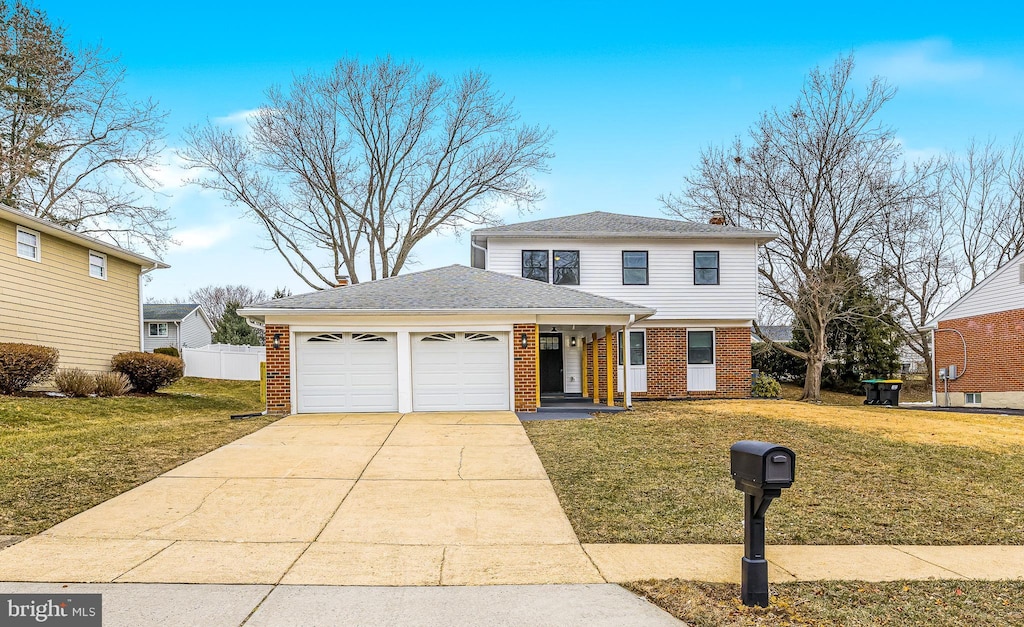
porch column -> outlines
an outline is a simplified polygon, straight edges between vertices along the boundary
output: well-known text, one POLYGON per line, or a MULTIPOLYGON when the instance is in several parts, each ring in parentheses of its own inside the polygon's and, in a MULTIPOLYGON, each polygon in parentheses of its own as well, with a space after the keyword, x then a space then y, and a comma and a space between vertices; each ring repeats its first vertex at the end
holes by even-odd
POLYGON ((593 371, 593 392, 592 397, 595 404, 600 402, 599 389, 599 369, 598 352, 597 335, 595 331, 592 335, 591 349, 592 353, 591 359, 593 371))
POLYGON ((624 406, 627 410, 631 408, 630 372, 631 366, 631 354, 630 327, 626 324, 622 330, 622 334, 623 338, 622 343, 622 347, 624 364, 623 369, 624 406))
POLYGON ((588 380, 587 345, 586 338, 581 336, 580 339, 579 345, 581 353, 581 381, 582 395, 585 399, 588 395, 588 380))
POLYGON ((614 407, 614 379, 613 364, 616 360, 613 351, 613 337, 611 327, 607 326, 605 329, 605 336, 606 358, 605 362, 606 372, 606 402, 609 407, 614 407))

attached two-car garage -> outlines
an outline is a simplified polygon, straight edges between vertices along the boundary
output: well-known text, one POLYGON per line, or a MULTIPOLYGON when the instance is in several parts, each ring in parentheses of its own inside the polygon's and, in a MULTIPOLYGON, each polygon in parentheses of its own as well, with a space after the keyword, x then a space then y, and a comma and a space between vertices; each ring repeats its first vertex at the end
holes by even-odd
POLYGON ((353 333, 297 333, 294 339, 296 352, 295 369, 297 412, 302 413, 352 412, 390 412, 399 410, 400 382, 408 378, 400 376, 400 368, 409 368, 413 411, 509 410, 509 336, 507 332, 457 332, 428 333, 363 332, 353 333), (408 341, 411 362, 403 366, 399 357, 399 342, 408 341))

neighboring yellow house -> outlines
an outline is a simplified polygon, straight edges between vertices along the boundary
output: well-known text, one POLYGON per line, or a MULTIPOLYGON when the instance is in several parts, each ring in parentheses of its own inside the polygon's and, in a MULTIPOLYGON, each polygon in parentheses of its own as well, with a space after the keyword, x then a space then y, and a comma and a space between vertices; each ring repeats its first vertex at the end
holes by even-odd
POLYGON ((143 344, 141 311, 143 275, 154 269, 167 268, 166 264, 47 222, 0 204, 0 342, 16 342, 52 346, 60 351, 60 368, 76 367, 91 371, 108 371, 111 357, 119 352, 140 350, 143 344))

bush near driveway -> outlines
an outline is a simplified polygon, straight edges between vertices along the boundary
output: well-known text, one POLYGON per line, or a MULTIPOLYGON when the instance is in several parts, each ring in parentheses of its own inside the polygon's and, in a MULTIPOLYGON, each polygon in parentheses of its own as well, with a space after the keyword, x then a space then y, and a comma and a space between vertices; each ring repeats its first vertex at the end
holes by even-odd
POLYGON ((111 369, 127 376, 134 390, 143 393, 151 393, 162 387, 170 385, 182 378, 184 371, 184 362, 179 358, 166 355, 141 352, 126 352, 115 355, 111 360, 111 369))
POLYGON ((13 394, 21 391, 32 384, 45 380, 53 373, 57 366, 59 358, 59 350, 50 347, 18 343, 0 343, 0 394, 13 394))
POLYGON ((275 418, 259 417, 247 420, 229 420, 231 414, 261 411, 258 382, 221 381, 188 378, 155 395, 100 398, 0 397, 0 534, 21 535, 36 533, 201 455, 269 424, 275 418))
POLYGON ((596 543, 738 543, 742 541, 742 497, 729 477, 729 446, 743 438, 773 441, 796 451, 796 482, 769 510, 766 533, 769 544, 1019 544, 1024 536, 1024 503, 1019 494, 1024 468, 1024 421, 1002 417, 919 412, 879 408, 828 407, 783 401, 638 402, 634 411, 582 421, 538 421, 523 423, 582 542, 596 543))

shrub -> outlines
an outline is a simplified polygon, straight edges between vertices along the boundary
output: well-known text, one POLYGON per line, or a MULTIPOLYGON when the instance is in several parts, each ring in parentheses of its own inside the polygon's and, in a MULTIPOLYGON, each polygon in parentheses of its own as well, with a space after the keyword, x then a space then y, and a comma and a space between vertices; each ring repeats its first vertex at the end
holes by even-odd
POLYGON ((0 394, 12 394, 23 390, 30 385, 47 379, 55 370, 59 359, 59 351, 54 348, 35 345, 15 343, 0 343, 0 394))
POLYGON ((131 383, 127 376, 119 372, 103 372, 95 374, 95 392, 97 396, 104 397, 108 397, 121 396, 127 393, 131 387, 131 383))
POLYGON ((57 370, 54 376, 54 382, 58 390, 67 396, 76 397, 84 397, 94 393, 96 389, 96 383, 93 375, 78 368, 65 369, 57 370))
POLYGON ((778 398, 781 394, 781 385, 775 378, 767 374, 760 374, 754 381, 752 388, 752 396, 758 398, 778 398))
POLYGON ((184 363, 181 359, 165 355, 140 352, 126 352, 115 355, 111 361, 111 366, 114 371, 122 373, 128 377, 134 390, 145 393, 155 392, 159 388, 172 384, 183 376, 184 363))
POLYGON ((153 354, 159 354, 166 355, 177 358, 181 356, 179 352, 175 347, 160 347, 153 350, 153 354))

